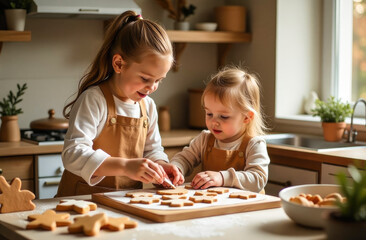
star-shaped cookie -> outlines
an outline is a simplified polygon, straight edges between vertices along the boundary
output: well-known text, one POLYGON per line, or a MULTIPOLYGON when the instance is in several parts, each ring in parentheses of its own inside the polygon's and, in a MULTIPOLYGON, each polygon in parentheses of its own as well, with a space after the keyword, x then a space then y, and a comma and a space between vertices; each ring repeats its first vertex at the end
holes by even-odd
POLYGON ((31 201, 36 197, 33 193, 27 190, 21 190, 21 180, 18 178, 14 178, 9 185, 4 177, 0 175, 0 213, 6 213, 22 211, 27 211, 35 209, 35 204, 31 201))
POLYGON ((136 198, 131 198, 130 203, 135 203, 148 204, 157 203, 161 200, 159 198, 153 197, 134 197, 136 198))
POLYGON ((131 219, 127 217, 124 217, 116 218, 108 217, 108 223, 101 228, 106 228, 112 231, 119 231, 124 229, 133 228, 137 227, 137 222, 129 220, 131 219))
POLYGON ((196 191, 194 195, 197 196, 217 196, 217 193, 215 192, 201 191, 196 191))
POLYGON ((55 211, 51 210, 46 210, 45 212, 41 214, 37 214, 29 215, 28 218, 31 222, 27 224, 26 229, 31 229, 42 228, 46 230, 53 230, 58 226, 67 226, 73 223, 69 220, 70 214, 66 213, 62 213, 58 214, 55 211))
POLYGON ((188 190, 182 187, 178 187, 174 189, 169 189, 159 190, 158 189, 157 194, 162 195, 183 195, 188 193, 188 190))
POLYGON ((93 236, 98 234, 102 226, 106 225, 108 222, 108 217, 104 214, 106 213, 101 213, 91 216, 88 215, 80 217, 75 217, 74 220, 75 222, 68 227, 68 231, 71 233, 75 233, 84 232, 85 235, 89 236, 93 236))
POLYGON ((161 199, 165 199, 161 202, 161 205, 168 205, 171 207, 179 207, 188 206, 192 206, 195 204, 191 201, 186 199, 187 198, 186 196, 178 195, 165 195, 161 197, 163 198, 161 199))
POLYGON ((220 187, 213 187, 215 188, 210 188, 206 190, 209 192, 214 192, 220 194, 226 193, 230 191, 229 190, 228 188, 220 187))
POLYGON ((217 198, 216 198, 213 196, 192 196, 188 199, 196 203, 212 203, 217 202, 217 198))
POLYGON ((59 211, 66 211, 73 210, 78 213, 83 214, 84 214, 97 209, 97 205, 94 203, 88 201, 80 200, 68 199, 64 199, 66 200, 61 200, 59 204, 56 206, 56 210, 59 211))
POLYGON ((229 198, 238 198, 246 200, 250 198, 256 198, 257 195, 256 194, 251 192, 244 191, 242 192, 234 192, 229 195, 229 198))
POLYGON ((150 192, 140 192, 136 191, 138 192, 128 192, 124 195, 127 197, 135 198, 136 197, 153 197, 154 194, 150 192))

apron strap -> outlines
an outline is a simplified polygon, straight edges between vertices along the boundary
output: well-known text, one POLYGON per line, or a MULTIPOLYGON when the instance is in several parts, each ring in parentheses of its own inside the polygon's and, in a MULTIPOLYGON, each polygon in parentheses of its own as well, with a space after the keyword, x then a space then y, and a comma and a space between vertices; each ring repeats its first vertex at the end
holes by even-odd
MULTIPOLYGON (((113 118, 111 119, 116 118, 117 114, 116 113, 115 103, 113 97, 113 95, 109 87, 108 81, 103 81, 99 86, 102 91, 107 103, 108 112, 108 116, 112 117, 113 118)), ((109 120, 109 117, 108 118, 109 120)))

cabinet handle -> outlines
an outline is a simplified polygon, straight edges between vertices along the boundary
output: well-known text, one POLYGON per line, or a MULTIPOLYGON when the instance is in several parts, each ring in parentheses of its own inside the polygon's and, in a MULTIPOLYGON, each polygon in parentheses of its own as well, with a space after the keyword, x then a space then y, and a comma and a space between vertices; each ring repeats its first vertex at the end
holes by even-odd
POLYGON ((59 185, 60 181, 50 181, 48 182, 47 180, 45 183, 44 181, 44 186, 55 186, 59 185))
POLYGON ((282 186, 287 187, 292 186, 292 185, 291 181, 281 182, 272 180, 268 180, 268 184, 269 183, 282 186))

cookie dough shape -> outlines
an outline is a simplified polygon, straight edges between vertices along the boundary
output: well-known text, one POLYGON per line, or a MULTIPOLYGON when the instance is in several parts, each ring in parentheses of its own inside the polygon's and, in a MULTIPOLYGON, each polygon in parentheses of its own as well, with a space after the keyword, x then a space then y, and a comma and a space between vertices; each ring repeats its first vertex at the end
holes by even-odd
POLYGON ((150 192, 128 192, 124 195, 127 197, 135 198, 138 197, 153 197, 154 194, 150 192))
POLYGON ((209 192, 214 192, 218 194, 221 194, 229 192, 229 189, 228 188, 220 187, 216 187, 214 188, 210 188, 206 190, 209 192))
POLYGON ((89 236, 93 236, 97 235, 102 227, 103 226, 107 225, 108 221, 108 217, 104 213, 101 213, 91 216, 88 215, 80 217, 75 217, 74 220, 75 222, 68 227, 69 234, 70 233, 77 233, 82 232, 86 235, 89 236))
POLYGON ((182 187, 179 187, 175 189, 169 189, 159 190, 158 189, 157 194, 162 195, 183 195, 188 193, 188 190, 182 187))
POLYGON ((61 200, 60 203, 56 206, 56 210, 59 211, 67 211, 72 210, 78 213, 83 214, 90 212, 88 211, 93 211, 97 209, 97 205, 94 203, 88 201, 80 200, 68 199, 64 199, 66 200, 61 200))
POLYGON ((177 198, 175 199, 165 200, 161 202, 161 205, 169 205, 171 207, 178 207, 189 206, 193 206, 194 204, 195 203, 191 201, 186 199, 177 198))
POLYGON ((249 192, 234 192, 230 194, 229 197, 230 198, 238 198, 246 200, 252 198, 256 198, 257 195, 255 193, 249 192))
POLYGON ((27 190, 21 190, 21 180, 18 178, 14 178, 9 185, 4 177, 0 175, 0 205, 1 203, 0 209, 0 213, 6 213, 22 211, 27 211, 35 209, 35 204, 31 201, 36 197, 33 193, 27 190))
POLYGON ((215 192, 201 191, 196 191, 194 195, 197 196, 217 196, 217 193, 215 192))
POLYGON ((66 213, 62 213, 58 214, 55 211, 51 210, 46 210, 44 213, 40 214, 29 215, 28 218, 31 222, 27 224, 26 229, 34 229, 41 228, 47 230, 51 230, 51 231, 55 229, 59 226, 67 226, 73 223, 69 220, 70 214, 66 213))
POLYGON ((137 203, 146 204, 159 203, 160 201, 160 199, 155 197, 134 197, 136 198, 131 198, 130 203, 137 203))
POLYGON ((133 221, 131 221, 129 217, 124 217, 116 218, 108 217, 108 223, 102 227, 108 229, 112 231, 120 231, 124 229, 135 228, 138 226, 137 222, 133 221))
POLYGON ((213 196, 192 196, 188 199, 194 202, 195 203, 207 203, 211 204, 215 202, 217 202, 217 198, 216 198, 213 196))

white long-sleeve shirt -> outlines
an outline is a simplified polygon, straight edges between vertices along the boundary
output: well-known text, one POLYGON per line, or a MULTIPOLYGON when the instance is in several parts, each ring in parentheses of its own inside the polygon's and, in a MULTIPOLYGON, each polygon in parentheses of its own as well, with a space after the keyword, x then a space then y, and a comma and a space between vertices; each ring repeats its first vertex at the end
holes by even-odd
MULTIPOLYGON (((219 172, 222 174, 224 182, 223 185, 227 187, 232 187, 257 192, 263 189, 267 182, 268 178, 268 166, 270 162, 270 159, 268 155, 265 141, 261 136, 256 136, 249 141, 245 152, 246 163, 244 169, 236 171, 234 168, 224 169, 219 172)), ((203 130, 200 135, 199 135, 191 141, 189 146, 184 148, 181 152, 176 154, 171 160, 171 163, 175 165, 179 168, 183 175, 187 176, 194 170, 192 169, 202 163, 202 159, 205 154, 208 139, 211 131, 203 130)), ((238 150, 242 141, 242 137, 232 142, 228 143, 222 142, 216 139, 214 145, 215 148, 226 150, 238 150)))
MULTIPOLYGON (((96 170, 110 155, 100 149, 93 151, 93 141, 101 132, 105 124, 107 117, 107 104, 104 96, 101 90, 98 86, 94 86, 83 92, 75 103, 70 114, 69 127, 64 140, 64 146, 62 154, 63 164, 67 170, 76 175, 80 176, 90 185, 96 185, 105 177, 92 177, 96 170)), ((149 96, 144 99, 146 107, 148 120, 149 124, 145 146, 143 156, 153 161, 160 160, 169 161, 161 144, 161 138, 158 127, 157 120, 157 112, 155 103, 149 96)), ((140 107, 138 103, 130 104, 122 101, 115 97, 114 98, 117 114, 120 115, 135 118, 141 118, 140 107)))

